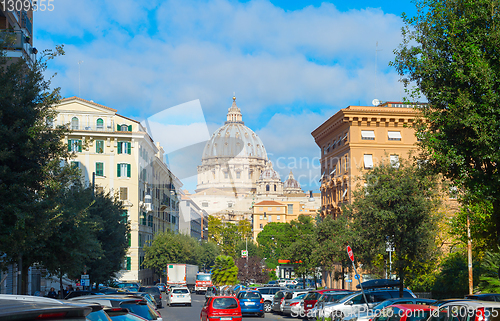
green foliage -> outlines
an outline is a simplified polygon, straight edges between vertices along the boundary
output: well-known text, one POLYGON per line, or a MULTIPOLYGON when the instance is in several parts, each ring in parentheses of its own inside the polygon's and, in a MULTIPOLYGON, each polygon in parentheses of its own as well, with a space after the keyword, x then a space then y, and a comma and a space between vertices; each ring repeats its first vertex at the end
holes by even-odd
MULTIPOLYGON (((0 254, 6 262, 22 260, 23 280, 27 275, 28 267, 34 263, 39 252, 45 247, 45 243, 51 235, 51 221, 58 212, 52 199, 64 185, 60 180, 60 175, 66 175, 67 171, 61 170, 59 160, 70 158, 67 150, 61 140, 68 131, 63 128, 52 130, 45 120, 55 115, 54 107, 60 100, 59 89, 51 89, 50 82, 44 79, 44 73, 47 68, 47 61, 62 53, 62 48, 58 47, 55 52, 46 51, 40 55, 40 59, 29 66, 23 61, 16 62, 0 54, 0 130, 2 137, 0 144, 0 254)), ((27 282, 23 282, 21 286, 25 294, 27 282)))
POLYGON ((296 239, 292 226, 288 223, 279 223, 273 222, 265 225, 262 231, 258 234, 257 239, 258 244, 262 251, 262 253, 266 259, 266 263, 268 266, 272 265, 276 266, 278 263, 278 259, 282 257, 283 250, 292 244, 296 239))
POLYGON ((196 256, 196 260, 197 264, 201 269, 205 268, 205 270, 209 270, 213 266, 215 265, 215 260, 218 255, 220 255, 220 250, 215 243, 208 241, 210 242, 203 242, 198 248, 196 256))
POLYGON ((439 188, 438 181, 435 176, 428 176, 416 166, 401 158, 399 166, 394 166, 387 160, 363 175, 366 186, 361 186, 354 191, 354 202, 344 209, 344 213, 352 220, 351 227, 356 233, 353 237, 354 241, 351 246, 361 261, 368 265, 372 265, 373 260, 380 254, 385 254, 386 241, 391 242, 395 249, 395 256, 393 260, 393 268, 401 279, 405 280, 405 271, 417 262, 424 262, 432 257, 435 252, 435 245, 434 241, 437 218, 436 209, 439 204, 439 188))
POLYGON ((228 222, 223 222, 218 218, 213 216, 209 216, 208 221, 209 239, 216 244, 221 250, 222 254, 231 256, 235 259, 239 257, 241 252, 238 251, 238 245, 241 241, 246 239, 251 240, 251 227, 249 222, 244 220, 240 221, 236 224, 228 222))
POLYGON ((182 234, 176 234, 171 231, 167 231, 167 232, 156 234, 151 245, 143 247, 145 252, 144 267, 154 269, 157 271, 163 271, 168 263, 174 263, 197 264, 196 255, 200 251, 196 248, 200 246, 199 245, 195 238, 182 234))
POLYGON ((315 255, 314 251, 318 246, 313 218, 305 215, 300 215, 297 220, 294 220, 290 222, 291 233, 295 236, 295 242, 293 242, 283 249, 282 258, 290 260, 292 262, 301 262, 294 266, 295 273, 299 275, 306 275, 314 271, 314 270, 318 264, 318 257, 315 255))
POLYGON ((481 274, 479 278, 480 281, 478 285, 479 290, 484 293, 500 293, 500 253, 487 251, 481 263, 481 274))
MULTIPOLYGON (((433 297, 437 299, 448 298, 462 298, 468 294, 468 273, 467 256, 462 252, 456 252, 450 254, 444 258, 440 265, 440 271, 437 273, 435 282, 432 291, 433 297)), ((480 272, 479 265, 476 260, 473 260, 473 283, 477 284, 480 272)))
POLYGON ((237 283, 238 269, 232 257, 228 256, 220 255, 215 259, 215 265, 212 270, 212 281, 216 286, 225 285, 233 285, 237 283))
POLYGON ((411 93, 413 101, 423 94, 429 104, 419 108, 425 121, 418 122, 416 127, 423 153, 422 158, 427 159, 429 168, 443 174, 457 186, 464 189, 467 197, 473 200, 485 200, 492 203, 492 221, 495 228, 497 243, 500 238, 500 177, 498 167, 500 156, 500 93, 498 89, 500 80, 500 66, 498 59, 500 52, 500 0, 417 0, 417 15, 412 18, 404 17, 403 42, 395 52, 396 58, 392 64, 401 76, 405 76, 407 80, 404 84, 417 84, 411 93))

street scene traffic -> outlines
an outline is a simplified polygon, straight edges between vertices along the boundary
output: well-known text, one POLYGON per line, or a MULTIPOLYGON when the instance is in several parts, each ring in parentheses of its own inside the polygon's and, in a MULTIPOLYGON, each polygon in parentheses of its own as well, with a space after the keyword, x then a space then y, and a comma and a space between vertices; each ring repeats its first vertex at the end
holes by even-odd
POLYGON ((67 320, 114 321, 169 320, 234 321, 258 319, 336 321, 500 321, 500 27, 500 0, 390 0, 352 1, 330 0, 0 0, 0 320, 67 320))

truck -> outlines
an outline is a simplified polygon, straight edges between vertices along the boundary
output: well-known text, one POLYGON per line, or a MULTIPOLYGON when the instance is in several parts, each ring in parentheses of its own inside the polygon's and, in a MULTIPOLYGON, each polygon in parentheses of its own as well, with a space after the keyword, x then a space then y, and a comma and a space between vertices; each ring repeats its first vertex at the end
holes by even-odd
POLYGON ((167 283, 166 281, 167 286, 186 286, 192 291, 194 290, 196 283, 196 278, 198 271, 198 266, 194 265, 186 264, 173 263, 167 264, 166 273, 167 279, 167 283))
POLYGON ((208 287, 209 287, 213 286, 212 282, 211 275, 212 274, 208 273, 199 272, 196 277, 195 291, 197 295, 198 294, 205 293, 208 287))

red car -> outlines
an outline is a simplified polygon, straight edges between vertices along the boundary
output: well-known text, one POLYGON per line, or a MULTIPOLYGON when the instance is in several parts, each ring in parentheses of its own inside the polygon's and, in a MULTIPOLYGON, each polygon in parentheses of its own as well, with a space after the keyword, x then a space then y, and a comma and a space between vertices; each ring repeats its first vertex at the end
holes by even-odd
POLYGON ((410 304, 395 304, 384 308, 380 311, 376 317, 371 320, 376 321, 386 321, 390 320, 405 321, 424 321, 428 319, 432 312, 435 308, 428 305, 410 304))
POLYGON ((200 317, 200 321, 211 321, 215 320, 220 321, 242 321, 242 315, 241 308, 239 302, 235 297, 231 296, 212 296, 207 299, 201 311, 200 317))
POLYGON ((304 315, 307 315, 308 311, 313 308, 322 294, 328 292, 344 291, 346 290, 338 289, 324 289, 322 290, 317 290, 309 291, 301 304, 303 304, 303 311, 304 315))

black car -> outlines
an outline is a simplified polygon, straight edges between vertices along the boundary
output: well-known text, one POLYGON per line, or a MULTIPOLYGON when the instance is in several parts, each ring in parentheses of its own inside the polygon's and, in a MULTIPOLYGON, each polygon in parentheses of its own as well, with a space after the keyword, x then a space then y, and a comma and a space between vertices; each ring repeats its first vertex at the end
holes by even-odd
POLYGON ((162 308, 162 302, 161 297, 162 299, 161 293, 158 287, 156 286, 141 286, 138 292, 145 292, 151 294, 154 298, 157 304, 157 308, 162 308))

